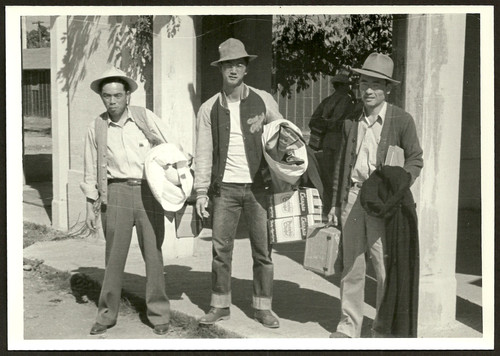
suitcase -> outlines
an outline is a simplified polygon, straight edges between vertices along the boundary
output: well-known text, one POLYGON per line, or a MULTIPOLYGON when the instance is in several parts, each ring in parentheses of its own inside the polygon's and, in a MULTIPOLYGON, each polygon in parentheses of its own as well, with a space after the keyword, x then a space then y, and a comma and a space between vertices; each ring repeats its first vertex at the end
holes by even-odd
POLYGON ((340 240, 341 234, 340 230, 333 226, 326 226, 323 224, 316 224, 309 227, 305 247, 304 260, 303 265, 305 269, 317 272, 325 276, 330 276, 342 272, 342 262, 340 240))

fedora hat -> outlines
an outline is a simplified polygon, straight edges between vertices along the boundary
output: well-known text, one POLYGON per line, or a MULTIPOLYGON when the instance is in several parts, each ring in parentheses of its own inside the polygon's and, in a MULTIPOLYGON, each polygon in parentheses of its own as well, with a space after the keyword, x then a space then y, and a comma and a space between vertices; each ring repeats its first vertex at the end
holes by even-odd
POLYGON ((393 79, 392 77, 394 65, 393 60, 388 56, 384 54, 374 52, 368 56, 363 65, 361 69, 351 68, 351 70, 360 74, 369 76, 388 80, 394 83, 401 83, 398 81, 393 79))
POLYGON ((129 86, 130 92, 134 92, 138 87, 137 83, 129 77, 122 71, 111 65, 108 69, 103 72, 99 78, 95 80, 90 84, 90 88, 95 92, 100 95, 100 87, 99 89, 100 84, 104 79, 111 78, 119 78, 127 82, 129 86))
POLYGON ((219 53, 220 57, 219 60, 212 62, 210 66, 217 66, 221 62, 243 58, 248 58, 250 61, 258 57, 255 55, 250 55, 246 52, 244 44, 240 40, 232 38, 230 38, 225 41, 219 45, 219 53))
POLYGON ((145 170, 146 178, 153 194, 153 195, 166 211, 176 212, 182 208, 187 199, 191 194, 193 186, 193 177, 188 163, 189 158, 183 151, 181 146, 171 143, 163 143, 152 148, 147 154, 145 160, 145 170))

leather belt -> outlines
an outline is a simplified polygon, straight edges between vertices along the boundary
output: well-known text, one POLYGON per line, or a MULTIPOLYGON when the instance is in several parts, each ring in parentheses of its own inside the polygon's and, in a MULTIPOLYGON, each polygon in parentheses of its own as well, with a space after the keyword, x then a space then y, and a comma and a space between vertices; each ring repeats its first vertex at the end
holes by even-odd
POLYGON ((124 178, 110 178, 112 179, 108 179, 108 184, 117 183, 126 183, 131 186, 137 186, 141 185, 146 181, 142 179, 124 178))

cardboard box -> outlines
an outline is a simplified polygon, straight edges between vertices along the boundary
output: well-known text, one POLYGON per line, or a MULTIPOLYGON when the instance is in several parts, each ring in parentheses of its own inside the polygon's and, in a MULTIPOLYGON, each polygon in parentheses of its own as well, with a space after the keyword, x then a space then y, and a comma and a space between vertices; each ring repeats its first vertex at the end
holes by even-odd
POLYGON ((282 243, 306 240, 308 227, 315 224, 321 223, 322 219, 321 215, 317 215, 309 214, 310 215, 295 216, 276 219, 268 219, 268 232, 272 243, 282 243))
POLYGON ((201 220, 196 213, 195 206, 191 205, 184 205, 184 207, 175 213, 175 223, 177 238, 193 237, 198 235, 201 230, 201 220))
POLYGON ((313 214, 321 216, 322 212, 322 203, 318 191, 313 188, 299 188, 298 190, 274 194, 269 197, 268 218, 272 219, 313 214))
POLYGON ((325 276, 329 276, 337 273, 341 273, 342 269, 341 252, 339 254, 341 233, 340 230, 333 226, 325 227, 325 224, 317 224, 315 225, 309 226, 306 241, 303 265, 305 269, 311 270, 319 273, 325 276))

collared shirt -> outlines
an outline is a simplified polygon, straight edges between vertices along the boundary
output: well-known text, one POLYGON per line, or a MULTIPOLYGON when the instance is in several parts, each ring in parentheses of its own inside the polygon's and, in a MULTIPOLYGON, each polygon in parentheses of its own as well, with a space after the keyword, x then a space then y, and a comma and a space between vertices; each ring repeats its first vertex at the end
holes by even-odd
POLYGON ((370 123, 370 118, 366 116, 364 112, 361 115, 358 126, 357 147, 356 146, 357 158, 351 176, 352 182, 357 183, 361 183, 365 181, 376 168, 377 158, 377 151, 380 140, 381 133, 384 122, 387 109, 387 104, 385 101, 375 121, 370 123))
POLYGON ((250 173, 248 161, 246 155, 241 127, 240 114, 240 100, 233 102, 227 102, 230 113, 230 137, 228 149, 227 160, 225 168, 224 176, 222 181, 228 183, 252 183, 252 179, 250 173))
MULTIPOLYGON (((151 149, 151 145, 140 128, 136 125, 133 117, 131 111, 127 108, 125 120, 115 124, 108 116, 107 149, 107 178, 122 178, 145 179, 144 163, 147 152, 151 149)), ((98 198, 97 183, 97 145, 95 129, 95 119, 89 125, 86 139, 84 155, 84 162, 85 170, 84 181, 81 185, 82 189, 87 197, 94 200, 98 198)), ((151 120, 157 124, 161 121, 153 112, 146 110, 147 119, 151 120)), ((165 130, 161 129, 162 135, 165 130)))

